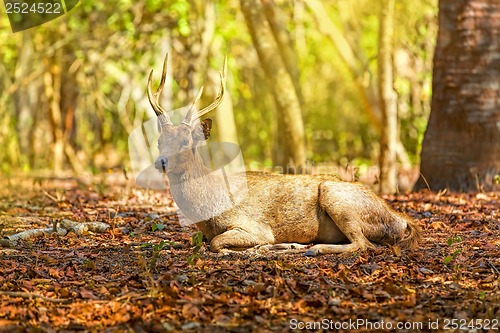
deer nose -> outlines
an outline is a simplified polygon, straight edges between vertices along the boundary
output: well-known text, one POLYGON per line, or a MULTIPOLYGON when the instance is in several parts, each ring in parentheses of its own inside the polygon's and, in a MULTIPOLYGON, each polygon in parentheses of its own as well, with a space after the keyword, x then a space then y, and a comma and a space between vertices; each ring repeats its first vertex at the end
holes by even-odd
POLYGON ((160 156, 155 160, 155 168, 159 171, 163 173, 165 173, 168 165, 168 160, 166 157, 160 156))

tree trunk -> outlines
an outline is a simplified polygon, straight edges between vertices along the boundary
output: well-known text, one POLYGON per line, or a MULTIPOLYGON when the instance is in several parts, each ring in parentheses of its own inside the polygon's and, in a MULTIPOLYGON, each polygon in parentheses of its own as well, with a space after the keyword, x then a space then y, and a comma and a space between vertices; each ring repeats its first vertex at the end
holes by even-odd
MULTIPOLYGON (((18 137, 18 143, 22 156, 28 157, 28 161, 33 161, 34 151, 31 151, 30 138, 30 134, 33 132, 34 126, 33 118, 39 104, 38 91, 39 79, 32 79, 27 82, 23 81, 33 72, 33 64, 35 56, 35 52, 32 39, 32 33, 30 30, 23 33, 22 48, 17 62, 14 76, 16 82, 24 82, 24 84, 19 84, 18 89, 14 92, 15 110, 14 117, 16 120, 16 133, 18 137)), ((29 167, 33 167, 32 163, 29 167)))
MULTIPOLYGON (((300 85, 300 78, 298 62, 292 39, 284 23, 281 13, 273 0, 261 0, 263 12, 276 42, 278 50, 284 65, 291 79, 301 108, 303 104, 303 97, 300 85)), ((286 142, 287 138, 283 134, 286 128, 283 117, 277 117, 274 133, 273 161, 275 165, 281 166, 285 166, 289 164, 290 154, 290 150, 286 142)))
POLYGON ((278 50, 280 54, 287 71, 290 76, 301 105, 303 104, 303 97, 300 82, 300 76, 297 55, 289 31, 287 30, 281 13, 276 6, 273 0, 261 0, 263 7, 263 11, 271 29, 273 35, 278 46, 278 50))
POLYGON ((440 0, 439 5, 439 30, 434 60, 432 110, 422 146, 421 167, 422 176, 416 185, 417 189, 426 188, 428 183, 431 190, 449 189, 462 191, 499 189, 495 179, 500 173, 500 8, 500 2, 484 0, 440 0))
POLYGON ((64 134, 62 126, 63 124, 60 106, 61 78, 60 72, 61 70, 60 63, 61 53, 61 49, 57 49, 53 57, 49 57, 44 61, 46 70, 43 77, 44 79, 44 85, 45 95, 47 99, 49 108, 48 112, 48 116, 52 132, 53 171, 57 173, 61 172, 63 168, 64 158, 64 134))
POLYGON ((52 132, 53 168, 54 172, 58 173, 63 171, 65 161, 67 161, 75 174, 82 174, 84 170, 79 160, 72 144, 75 138, 76 122, 75 113, 78 93, 78 89, 75 72, 70 72, 70 68, 76 58, 72 55, 66 56, 73 53, 70 48, 64 47, 55 49, 53 56, 44 59, 45 71, 43 77, 45 94, 48 104, 48 117, 52 132))
MULTIPOLYGON (((353 50, 348 41, 339 29, 335 25, 329 17, 326 10, 321 1, 317 0, 307 0, 306 3, 312 13, 320 31, 328 37, 334 46, 341 59, 349 70, 358 91, 360 102, 366 113, 370 122, 379 134, 382 130, 382 118, 379 99, 375 88, 371 81, 367 84, 363 81, 366 76, 366 64, 358 58, 359 50, 353 50)), ((399 161, 404 165, 410 165, 410 161, 406 150, 398 137, 396 150, 399 161)))
POLYGON ((393 47, 394 12, 395 0, 387 0, 382 5, 379 22, 378 57, 378 84, 380 107, 382 115, 382 125, 380 143, 380 192, 386 194, 391 194, 396 192, 397 188, 397 169, 396 148, 398 140, 397 96, 393 88, 393 65, 392 61, 393 47))
POLYGON ((70 46, 66 46, 62 48, 64 54, 61 60, 61 83, 62 81, 60 96, 60 108, 62 119, 64 146, 64 150, 66 158, 75 174, 80 175, 84 173, 84 168, 77 155, 75 149, 78 149, 76 140, 77 136, 77 120, 76 113, 79 91, 76 70, 72 68, 78 58, 74 55, 74 51, 70 46))
MULTIPOLYGON (((259 58, 272 91, 277 108, 277 117, 282 117, 284 124, 283 133, 277 133, 277 135, 282 135, 285 139, 286 148, 290 154, 289 158, 296 169, 295 172, 301 172, 305 170, 306 160, 305 137, 300 104, 292 79, 288 73, 282 58, 275 55, 279 53, 277 44, 273 36, 269 24, 266 20, 263 11, 260 1, 246 0, 240 1, 242 11, 259 58)), ((285 172, 289 170, 288 165, 279 165, 285 172)))

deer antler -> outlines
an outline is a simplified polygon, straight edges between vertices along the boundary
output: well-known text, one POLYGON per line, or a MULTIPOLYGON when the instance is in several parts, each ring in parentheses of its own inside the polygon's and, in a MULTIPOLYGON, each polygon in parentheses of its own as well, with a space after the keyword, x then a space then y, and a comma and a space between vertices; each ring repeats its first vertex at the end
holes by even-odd
POLYGON ((149 101, 155 112, 158 117, 158 120, 162 126, 169 125, 173 125, 170 119, 159 103, 159 98, 161 95, 166 79, 167 64, 168 56, 168 52, 165 57, 160 84, 157 90, 153 94, 152 80, 153 70, 151 70, 148 80, 147 92, 149 101))
POLYGON ((191 126, 195 119, 193 119, 192 112, 202 95, 204 87, 202 86, 199 91, 196 98, 195 99, 187 113, 182 123, 183 124, 190 126, 191 126))
POLYGON ((187 125, 191 125, 198 119, 204 115, 217 108, 221 103, 224 97, 225 91, 225 80, 227 64, 227 55, 224 59, 224 63, 223 68, 221 72, 219 72, 220 78, 220 85, 218 94, 215 99, 211 104, 204 108, 198 111, 193 115, 192 112, 196 103, 197 103, 201 96, 203 90, 203 86, 200 90, 197 97, 186 115, 185 119, 184 119, 183 123, 187 125))

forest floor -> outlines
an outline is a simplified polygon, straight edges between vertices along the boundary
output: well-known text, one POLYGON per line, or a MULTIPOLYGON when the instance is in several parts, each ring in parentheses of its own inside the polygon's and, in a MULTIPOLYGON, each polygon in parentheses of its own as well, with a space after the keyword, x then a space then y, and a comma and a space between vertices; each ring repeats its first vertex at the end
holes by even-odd
POLYGON ((93 182, 71 179, 32 178, 28 179, 5 178, 0 185, 0 231, 4 237, 26 230, 52 226, 56 221, 103 222, 111 226, 104 232, 69 233, 63 236, 55 234, 29 238, 10 244, 5 240, 0 249, 0 332, 175 332, 180 330, 198 332, 234 332, 307 331, 387 331, 410 332, 498 331, 500 327, 500 192, 467 194, 422 192, 383 197, 393 208, 406 213, 418 221, 423 231, 423 241, 415 251, 380 246, 373 250, 347 255, 326 255, 314 257, 276 252, 216 254, 210 252, 205 244, 195 239, 196 227, 180 225, 171 199, 165 192, 139 189, 117 175, 93 182))

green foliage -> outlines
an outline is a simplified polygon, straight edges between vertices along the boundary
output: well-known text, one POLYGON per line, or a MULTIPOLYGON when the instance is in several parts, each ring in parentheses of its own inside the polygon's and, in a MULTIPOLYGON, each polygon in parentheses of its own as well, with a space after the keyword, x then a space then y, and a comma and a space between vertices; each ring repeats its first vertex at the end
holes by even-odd
POLYGON ((192 235, 192 241, 193 251, 192 255, 189 256, 187 260, 189 265, 193 266, 200 257, 200 256, 199 252, 203 245, 203 234, 200 230, 192 235))
POLYGON ((200 230, 192 235, 192 246, 196 247, 195 248, 195 250, 197 253, 202 246, 203 244, 203 234, 200 230))
MULTIPOLYGON (((462 252, 462 249, 455 249, 451 254, 446 256, 443 260, 444 265, 448 265, 458 254, 462 252)), ((459 236, 452 236, 454 237, 450 237, 447 241, 447 245, 450 247, 454 244, 460 243, 462 242, 462 238, 459 236)), ((457 268, 460 266, 458 265, 455 267, 457 268)))
POLYGON ((161 223, 154 223, 153 221, 152 226, 152 230, 153 232, 159 230, 157 231, 162 231, 165 227, 165 225, 161 223))
POLYGON ((448 246, 452 246, 453 244, 462 242, 462 238, 459 236, 455 236, 451 237, 447 240, 447 244, 448 246))
POLYGON ((452 254, 447 256, 443 259, 443 263, 446 265, 450 263, 455 257, 457 255, 463 251, 460 249, 456 249, 452 254))
MULTIPOLYGON (((74 119, 62 113, 63 122, 72 120, 75 128, 65 132, 67 143, 72 146, 85 169, 98 171, 128 163, 127 138, 130 131, 153 114, 144 97, 147 75, 154 66, 156 76, 165 51, 170 48, 173 77, 171 107, 183 106, 189 103, 192 86, 208 85, 207 68, 220 68, 223 53, 228 55, 228 88, 233 103, 236 126, 245 161, 249 164, 256 160, 262 166, 272 164, 274 143, 277 138, 275 105, 262 72, 237 1, 215 1, 215 31, 208 44, 207 59, 197 60, 207 17, 204 10, 208 2, 180 0, 149 0, 139 3, 128 0, 111 2, 83 2, 67 15, 41 26, 16 34, 11 34, 6 15, 0 17, 0 145, 4 148, 0 158, 1 172, 52 168, 54 137, 46 86, 47 74, 51 68, 76 75, 71 82, 63 75, 62 86, 74 86, 77 92, 74 119), (19 103, 23 99, 33 103, 21 113, 19 103), (18 76, 24 70, 30 77, 18 76)), ((376 164, 378 153, 378 136, 364 110, 355 83, 373 84, 377 72, 376 63, 379 3, 367 0, 358 1, 342 0, 333 4, 324 2, 328 15, 343 33, 364 66, 362 77, 353 78, 330 41, 320 32, 312 15, 306 10, 298 17, 295 2, 279 2, 279 8, 297 51, 303 102, 303 113, 310 160, 317 163, 358 164, 376 164)), ((436 0, 416 4, 405 0, 397 2, 394 48, 409 62, 396 75, 395 88, 398 92, 402 139, 414 163, 418 162, 418 156, 429 113, 432 54, 436 30, 436 0), (407 71, 417 67, 419 71, 407 71)), ((207 92, 203 104, 212 96, 207 92)))
POLYGON ((170 246, 172 247, 176 246, 176 242, 162 240, 158 243, 153 245, 148 243, 144 243, 140 245, 142 249, 143 248, 147 248, 152 247, 153 251, 148 263, 148 267, 150 271, 153 271, 156 267, 157 262, 160 256, 160 252, 164 249, 170 246))
POLYGON ((173 16, 173 18, 177 20, 177 27, 178 31, 181 36, 186 37, 191 33, 191 29, 189 23, 189 16, 188 18, 190 7, 188 1, 177 1, 172 4, 171 9, 173 16))

